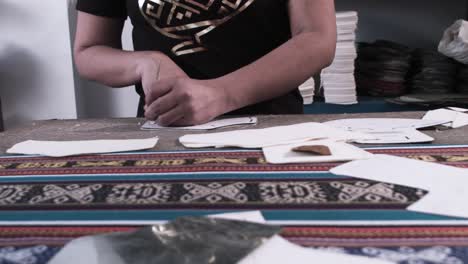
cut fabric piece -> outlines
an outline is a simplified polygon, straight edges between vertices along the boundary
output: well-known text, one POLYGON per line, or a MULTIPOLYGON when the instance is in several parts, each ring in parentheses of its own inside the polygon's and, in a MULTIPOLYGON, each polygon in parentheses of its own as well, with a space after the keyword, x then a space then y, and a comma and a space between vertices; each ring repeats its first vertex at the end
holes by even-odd
POLYGON ((397 129, 389 131, 370 131, 365 133, 374 136, 374 138, 368 139, 356 140, 355 143, 366 144, 399 144, 422 143, 426 143, 434 141, 434 138, 431 137, 415 129, 397 129))
POLYGON ((466 189, 468 185, 468 169, 463 169, 450 166, 393 156, 385 155, 374 155, 372 159, 354 161, 334 168, 329 171, 334 174, 353 177, 376 181, 389 183, 427 190, 429 194, 409 207, 408 210, 427 213, 468 218, 468 206, 466 203, 468 196, 466 189))
POLYGON ((373 154, 347 143, 341 142, 337 142, 330 140, 319 140, 317 141, 313 141, 291 144, 267 147, 263 148, 264 155, 268 163, 278 164, 299 163, 326 162, 348 161, 353 160, 372 158, 373 154), (293 149, 299 146, 306 146, 319 145, 327 146, 331 150, 331 155, 323 156, 319 156, 311 154, 294 152, 293 149))
POLYGON ((360 132, 372 135, 372 137, 368 139, 355 140, 356 143, 367 144, 392 144, 415 143, 420 143, 431 142, 435 139, 415 129, 430 127, 442 124, 447 123, 447 120, 431 120, 409 119, 387 118, 363 118, 361 119, 343 119, 326 122, 325 124, 348 131, 360 132))
POLYGON ((256 117, 243 117, 241 118, 234 118, 220 119, 209 122, 205 124, 193 126, 183 127, 167 127, 161 126, 155 121, 147 121, 140 129, 147 130, 169 129, 188 130, 209 130, 226 127, 240 125, 255 125, 258 121, 256 117))
POLYGON ((433 214, 450 216, 457 217, 468 218, 468 210, 466 202, 453 202, 459 199, 464 199, 468 198, 468 195, 459 195, 466 191, 466 184, 466 180, 465 182, 461 182, 457 185, 452 185, 451 190, 434 190, 429 192, 424 198, 417 202, 411 205, 407 209, 410 211, 433 214))
POLYGON ((179 138, 180 143, 189 148, 214 147, 229 147, 252 148, 260 148, 284 144, 304 142, 309 140, 328 139, 338 141, 351 141, 359 139, 369 139, 373 137, 360 133, 345 131, 319 123, 303 123, 300 124, 259 129, 242 130, 207 134, 187 135, 179 138))
POLYGON ((450 110, 451 110, 464 113, 464 112, 468 112, 468 109, 464 108, 454 107, 446 107, 450 110))
POLYGON ((343 119, 326 122, 324 124, 343 129, 350 131, 368 132, 369 131, 384 131, 404 129, 417 129, 430 127, 446 123, 446 120, 428 120, 412 119, 390 118, 356 118, 354 119, 343 119))
POLYGON ((7 153, 12 154, 41 155, 55 157, 62 157, 78 155, 93 154, 98 154, 118 152, 132 151, 149 149, 154 148, 158 142, 157 136, 152 138, 144 139, 105 140, 73 141, 42 141, 30 140, 19 143, 7 150, 7 153))
MULTIPOLYGON (((443 125, 452 128, 459 128, 468 125, 468 113, 464 113, 460 111, 444 109, 438 109, 436 110, 428 111, 423 118, 423 120, 446 120, 448 123, 443 125)), ((461 109, 463 108, 459 108, 457 109, 461 109)))

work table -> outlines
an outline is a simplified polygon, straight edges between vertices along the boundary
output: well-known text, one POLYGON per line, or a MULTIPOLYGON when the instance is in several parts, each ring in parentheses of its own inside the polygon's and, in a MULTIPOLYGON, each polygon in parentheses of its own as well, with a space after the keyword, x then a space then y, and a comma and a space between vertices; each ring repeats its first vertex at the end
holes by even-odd
MULTIPOLYGON (((139 129, 145 119, 130 118, 120 119, 94 119, 60 120, 34 121, 27 125, 6 131, 0 134, 0 154, 5 154, 6 150, 15 144, 27 140, 82 140, 105 139, 129 139, 146 138, 156 136, 160 139, 158 144, 155 149, 164 151, 185 149, 178 141, 178 138, 186 134, 205 133, 210 133, 240 129, 253 128, 260 128, 283 125, 295 124, 305 122, 322 122, 339 119, 350 118, 410 118, 419 119, 425 114, 422 112, 393 112, 391 113, 344 114, 320 115, 300 115, 278 116, 259 116, 259 123, 255 126, 239 126, 208 131, 193 131, 169 129, 165 130, 144 131, 139 129)), ((436 139, 432 144, 468 144, 468 126, 462 128, 446 130, 431 129, 423 132, 436 139)))

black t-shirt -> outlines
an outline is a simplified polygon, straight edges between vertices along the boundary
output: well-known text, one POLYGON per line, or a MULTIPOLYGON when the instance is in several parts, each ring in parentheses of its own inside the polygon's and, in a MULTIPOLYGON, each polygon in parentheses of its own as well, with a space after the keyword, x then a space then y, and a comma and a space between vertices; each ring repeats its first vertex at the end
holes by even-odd
MULTIPOLYGON (((135 51, 148 51, 157 50, 167 55, 192 78, 199 79, 208 79, 220 77, 236 70, 257 60, 290 39, 291 35, 288 11, 288 0, 134 0, 78 0, 77 6, 78 10, 100 16, 125 19, 130 16, 134 28, 132 33, 135 51)), ((293 88, 293 91, 283 96, 234 111, 230 114, 303 114, 302 98, 298 90, 293 88)), ((144 97, 141 86, 137 84, 136 88, 141 97, 138 114, 142 116, 144 97)))

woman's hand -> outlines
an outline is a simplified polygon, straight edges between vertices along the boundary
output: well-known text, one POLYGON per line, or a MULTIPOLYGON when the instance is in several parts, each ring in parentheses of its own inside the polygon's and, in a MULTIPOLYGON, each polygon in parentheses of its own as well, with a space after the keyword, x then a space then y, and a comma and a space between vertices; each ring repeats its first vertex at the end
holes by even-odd
POLYGON ((218 116, 223 114, 229 110, 229 99, 222 86, 213 81, 208 80, 206 81, 192 79, 184 77, 162 79, 152 84, 153 85, 146 97, 145 117, 150 120, 156 120, 160 125, 169 126, 186 126, 202 124, 210 121, 218 116))
POLYGON ((156 84, 159 80, 173 78, 188 78, 187 74, 176 64, 168 57, 164 54, 157 52, 152 53, 148 53, 143 56, 139 59, 138 64, 137 71, 141 81, 145 95, 148 96, 151 92, 152 89, 156 89, 156 84))

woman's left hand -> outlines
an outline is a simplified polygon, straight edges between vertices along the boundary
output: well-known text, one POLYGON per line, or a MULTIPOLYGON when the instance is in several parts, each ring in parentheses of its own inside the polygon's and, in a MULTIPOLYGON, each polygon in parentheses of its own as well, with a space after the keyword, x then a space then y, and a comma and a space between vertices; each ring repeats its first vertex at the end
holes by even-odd
POLYGON ((149 120, 156 120, 160 125, 167 126, 186 126, 204 124, 225 113, 229 110, 228 105, 229 98, 223 88, 216 81, 206 80, 196 80, 188 78, 170 78, 157 81, 154 86, 146 97, 145 117, 149 120))

